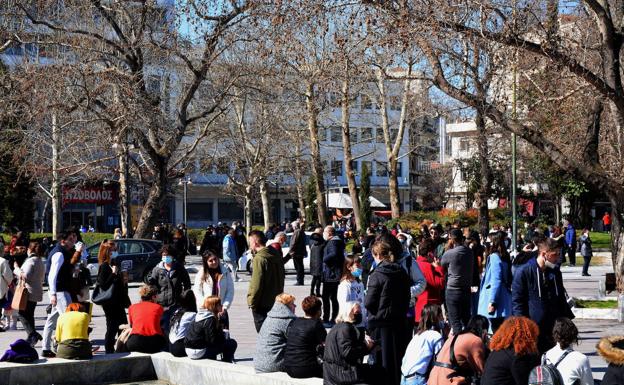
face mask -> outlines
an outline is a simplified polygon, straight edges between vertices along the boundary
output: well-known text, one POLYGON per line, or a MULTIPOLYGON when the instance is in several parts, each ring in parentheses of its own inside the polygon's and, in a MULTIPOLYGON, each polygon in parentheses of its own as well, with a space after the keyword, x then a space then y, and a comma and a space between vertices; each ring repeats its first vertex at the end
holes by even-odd
POLYGON ((360 278, 362 274, 362 269, 360 268, 356 268, 355 270, 351 271, 352 276, 356 278, 360 278))
POLYGON ((162 257, 162 261, 167 264, 171 264, 173 261, 173 257, 168 255, 162 257))
POLYGON ((552 269, 557 267, 558 266, 554 263, 547 260, 545 260, 545 265, 547 268, 551 268, 552 269))
POLYGON ((117 258, 119 253, 117 251, 113 251, 111 254, 111 259, 113 259, 117 258))
POLYGON ((362 323, 363 319, 362 313, 356 313, 354 314, 353 315, 353 323, 357 325, 362 323))

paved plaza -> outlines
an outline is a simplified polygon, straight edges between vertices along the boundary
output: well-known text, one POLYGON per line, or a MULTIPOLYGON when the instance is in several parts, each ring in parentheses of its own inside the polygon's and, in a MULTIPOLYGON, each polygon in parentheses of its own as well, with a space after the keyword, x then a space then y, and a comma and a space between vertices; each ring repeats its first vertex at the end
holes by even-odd
MULTIPOLYGON (((242 281, 235 283, 235 297, 230 312, 230 335, 237 340, 239 346, 235 356, 239 364, 252 366, 256 340, 256 334, 251 313, 246 305, 246 295, 250 276, 246 273, 241 273, 242 281)), ((580 319, 575 321, 580 331, 580 344, 577 349, 589 356, 595 379, 600 380, 603 376, 606 369, 606 362, 595 352, 595 346, 599 339, 604 336, 617 334, 624 335, 624 324, 620 324, 615 320, 600 320, 580 319)), ((590 271, 591 277, 581 277, 580 267, 563 267, 562 272, 567 290, 570 295, 576 297, 580 296, 587 297, 598 295, 598 280, 603 278, 605 273, 613 270, 608 266, 591 266, 590 271)), ((105 320, 101 307, 96 305, 93 314, 93 331, 90 336, 95 343, 101 345, 101 351, 95 354, 103 354, 103 339, 105 331, 105 320)), ((295 286, 295 274, 288 274, 286 278, 285 291, 296 296, 298 304, 309 293, 309 286, 295 286)), ((13 341, 18 338, 24 338, 25 334, 20 325, 17 331, 8 331, 0 334, 0 348, 4 349, 13 341)), ((47 304, 47 293, 45 302, 38 305, 36 312, 36 322, 38 329, 42 330, 45 319, 45 308, 47 304)), ((194 273, 199 265, 199 258, 191 257, 187 266, 193 279, 194 273)), ((138 301, 138 284, 131 284, 130 297, 133 303, 138 301)), ((298 315, 303 315, 299 305, 296 311, 298 315)), ((306 285, 310 283, 310 277, 306 275, 306 285)), ((40 352, 40 344, 36 347, 40 352)))

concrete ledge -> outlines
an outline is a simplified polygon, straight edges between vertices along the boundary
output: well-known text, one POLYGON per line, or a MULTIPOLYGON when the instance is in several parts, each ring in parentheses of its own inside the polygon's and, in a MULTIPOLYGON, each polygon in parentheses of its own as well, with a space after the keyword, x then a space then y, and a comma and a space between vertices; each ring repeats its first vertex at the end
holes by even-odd
POLYGON ((315 384, 322 385, 323 379, 294 379, 283 373, 256 374, 252 367, 209 360, 191 360, 187 358, 177 358, 167 353, 158 353, 151 356, 154 369, 158 380, 163 380, 168 382, 172 385, 221 384, 236 385, 250 385, 257 384, 266 385, 315 384))
POLYGON ((154 380, 161 380, 173 385, 217 384, 240 385, 251 385, 255 384, 268 385, 322 385, 322 379, 294 379, 283 373, 256 374, 253 367, 210 360, 193 360, 186 358, 177 358, 165 352, 151 355, 139 353, 103 355, 97 356, 90 360, 41 359, 32 364, 23 364, 0 362, 0 385, 42 385, 47 384, 62 385, 97 384, 154 380))
POLYGON ((617 313, 617 309, 610 309, 588 308, 574 308, 573 306, 572 311, 576 318, 585 319, 594 319, 617 320, 618 318, 617 313))
POLYGON ((150 355, 138 353, 118 354, 95 356, 92 360, 75 360, 55 359, 49 360, 41 359, 33 364, 0 363, 0 383, 8 385, 23 385, 46 384, 62 385, 95 384, 109 383, 122 380, 133 381, 155 380, 156 376, 150 355))

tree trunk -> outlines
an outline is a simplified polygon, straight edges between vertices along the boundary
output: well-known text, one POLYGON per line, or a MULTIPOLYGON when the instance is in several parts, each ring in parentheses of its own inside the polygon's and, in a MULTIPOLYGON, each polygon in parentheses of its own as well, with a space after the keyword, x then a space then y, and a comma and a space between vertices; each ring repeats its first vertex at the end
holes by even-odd
POLYGON ((52 205, 52 235, 53 239, 56 239, 58 235, 62 230, 61 226, 62 216, 62 188, 58 169, 59 167, 59 148, 60 134, 56 115, 54 112, 51 117, 52 131, 52 181, 51 185, 52 205))
POLYGON ((308 128, 310 136, 310 145, 312 161, 312 170, 315 183, 317 212, 319 225, 324 226, 328 224, 327 215, 327 208, 325 198, 324 174, 320 154, 320 147, 318 135, 318 113, 316 105, 316 100, 314 88, 314 83, 308 82, 306 86, 306 102, 308 122, 308 128))
POLYGON ((145 202, 142 208, 136 230, 134 234, 134 238, 144 238, 148 237, 160 214, 160 210, 167 195, 167 189, 169 181, 167 173, 167 167, 168 159, 159 156, 158 160, 153 169, 155 173, 154 177, 155 179, 151 183, 149 192, 145 202))
POLYGON ((480 185, 476 195, 476 199, 479 207, 478 222, 479 232, 485 237, 489 232, 489 217, 488 200, 490 196, 490 188, 492 181, 492 173, 488 158, 488 149, 487 136, 485 130, 485 121, 481 112, 477 111, 475 120, 477 131, 478 154, 480 167, 480 185))
POLYGON ((351 147, 350 126, 350 111, 349 88, 349 83, 348 79, 345 79, 342 84, 342 139, 346 177, 350 197, 352 201, 353 215, 355 218, 355 226, 357 231, 363 230, 363 226, 361 220, 360 210, 355 175, 353 168, 353 163, 351 147))
POLYGON ((50 197, 46 198, 44 206, 42 211, 41 220, 40 219, 41 224, 40 231, 41 233, 46 232, 46 223, 47 213, 50 202, 50 197))
POLYGON ((391 213, 392 218, 399 218, 401 214, 400 206, 399 191, 397 171, 397 166, 398 160, 392 155, 390 155, 388 161, 388 183, 390 199, 391 213))
POLYGON ((132 227, 130 205, 130 189, 129 187, 130 179, 128 157, 128 147, 127 140, 121 140, 121 138, 117 144, 118 152, 118 162, 119 184, 119 198, 121 221, 121 232, 127 237, 132 237, 132 227))
POLYGON ((304 188, 302 180, 303 176, 301 166, 301 160, 299 156, 302 153, 301 148, 301 144, 298 136, 296 139, 296 146, 295 150, 297 154, 295 157, 295 183, 298 202, 299 208, 299 217, 304 220, 311 220, 311 218, 306 218, 305 202, 304 195, 304 188))
POLYGON ((624 223, 624 191, 619 194, 607 194, 611 202, 612 215, 611 213, 612 223, 611 239, 612 253, 612 262, 617 281, 618 293, 624 293, 624 280, 622 276, 624 272, 624 233, 622 227, 624 223))
POLYGON ((253 223, 252 220, 253 216, 252 207, 252 186, 245 186, 244 208, 245 214, 245 227, 247 232, 251 231, 253 223))
POLYGON ((264 229, 265 232, 269 230, 272 222, 271 213, 271 204, 268 191, 267 182, 263 180, 260 184, 260 192, 262 204, 263 211, 264 229))

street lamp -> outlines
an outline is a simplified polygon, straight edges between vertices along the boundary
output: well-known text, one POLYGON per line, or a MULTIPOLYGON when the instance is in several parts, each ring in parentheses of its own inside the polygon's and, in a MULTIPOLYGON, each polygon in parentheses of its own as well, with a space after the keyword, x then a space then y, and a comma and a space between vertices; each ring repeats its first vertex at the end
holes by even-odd
POLYGON ((181 178, 178 184, 179 185, 183 186, 183 221, 186 229, 187 225, 187 189, 189 185, 192 185, 192 181, 190 176, 186 176, 182 178, 181 178))

